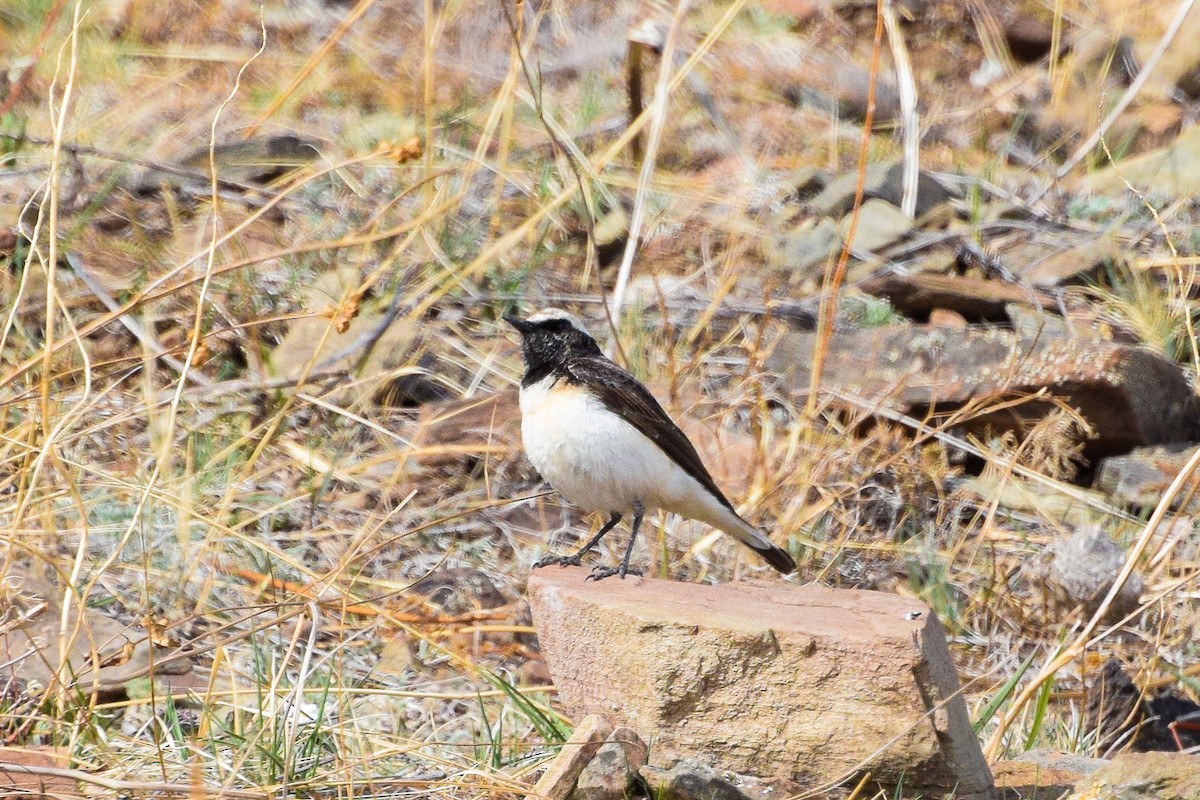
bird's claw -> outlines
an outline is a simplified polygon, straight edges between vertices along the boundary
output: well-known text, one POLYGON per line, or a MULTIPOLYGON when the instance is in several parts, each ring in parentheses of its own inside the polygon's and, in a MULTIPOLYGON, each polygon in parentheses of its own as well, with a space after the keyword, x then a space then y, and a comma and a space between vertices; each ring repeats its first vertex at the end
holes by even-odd
POLYGON ((585 580, 599 581, 605 578, 616 575, 623 579, 628 575, 641 577, 644 573, 639 569, 624 566, 618 567, 595 567, 585 580))
POLYGON ((544 557, 536 562, 532 567, 535 569, 557 564, 561 567, 574 566, 581 566, 581 555, 578 554, 569 556, 555 556, 553 555, 544 557))

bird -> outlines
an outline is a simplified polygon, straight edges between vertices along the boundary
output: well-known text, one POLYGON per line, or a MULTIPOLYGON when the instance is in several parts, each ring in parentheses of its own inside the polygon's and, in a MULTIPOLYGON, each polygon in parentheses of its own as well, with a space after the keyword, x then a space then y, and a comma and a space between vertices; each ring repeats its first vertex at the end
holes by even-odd
POLYGON ((643 517, 649 510, 660 509, 713 526, 746 545, 782 574, 791 574, 797 567, 790 554, 741 517, 718 487, 691 442, 642 383, 604 355, 595 340, 572 313, 550 307, 524 319, 508 314, 503 319, 520 333, 525 369, 519 392, 522 439, 527 457, 545 480, 570 503, 586 511, 608 515, 607 521, 581 549, 568 556, 550 555, 536 562, 534 569, 554 564, 581 566, 581 559, 628 515, 632 516, 629 541, 619 567, 597 566, 587 578, 597 581, 610 576, 642 575, 629 562, 643 517))

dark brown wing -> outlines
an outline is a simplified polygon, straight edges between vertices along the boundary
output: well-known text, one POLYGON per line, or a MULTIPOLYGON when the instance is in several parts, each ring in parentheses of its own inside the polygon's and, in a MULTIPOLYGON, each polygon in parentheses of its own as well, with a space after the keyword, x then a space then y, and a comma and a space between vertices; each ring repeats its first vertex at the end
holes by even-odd
POLYGON ((596 357, 576 357, 569 360, 566 366, 569 381, 587 386, 609 410, 626 420, 657 445, 672 459, 731 510, 732 506, 713 480, 687 436, 670 418, 650 392, 635 378, 607 359, 596 357))

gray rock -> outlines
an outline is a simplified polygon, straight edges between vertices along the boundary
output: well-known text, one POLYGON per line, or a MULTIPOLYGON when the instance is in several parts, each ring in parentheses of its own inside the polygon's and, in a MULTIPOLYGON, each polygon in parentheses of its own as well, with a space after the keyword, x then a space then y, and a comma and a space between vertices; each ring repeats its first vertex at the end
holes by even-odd
POLYGON ((1063 796, 1088 775, 1108 763, 1106 760, 1047 750, 1030 750, 1011 760, 1002 760, 992 765, 997 787, 1004 798, 1035 798, 1039 800, 1052 800, 1063 796))
POLYGON ((1094 758, 1076 754, 1040 749, 1034 749, 1016 756, 1015 761, 1030 763, 1043 768, 1066 771, 1075 773, 1082 777, 1093 773, 1108 763, 1106 759, 1094 758))
POLYGON ((801 271, 818 264, 822 264, 840 251, 842 244, 842 237, 837 224, 832 219, 821 219, 813 224, 780 236, 770 243, 768 252, 764 253, 769 262, 777 268, 797 271, 801 271))
POLYGON ((527 796, 528 800, 564 800, 569 797, 583 769, 593 758, 613 729, 606 719, 598 715, 587 715, 578 724, 570 737, 527 796))
POLYGON ((645 765, 639 772, 649 787, 651 796, 659 800, 763 800, 761 798, 743 793, 733 781, 719 776, 710 767, 691 762, 681 762, 668 770, 645 765))
POLYGON ((459 614, 484 609, 496 608, 505 605, 507 600, 497 588, 488 575, 478 569, 463 567, 438 570, 423 578, 410 588, 411 593, 423 596, 427 601, 449 614, 459 614))
MULTIPOLYGON (((1085 525, 1070 535, 1051 544, 1052 557, 1047 578, 1066 603, 1073 606, 1082 604, 1086 613, 1093 614, 1108 592, 1125 562, 1125 552, 1097 525, 1085 525)), ((1136 608, 1144 587, 1142 577, 1135 571, 1114 598, 1106 619, 1120 618, 1136 608)))
POLYGON ((1100 195, 1118 195, 1126 191, 1126 183, 1167 196, 1190 196, 1200 191, 1200 171, 1192 168, 1200 159, 1200 127, 1192 126, 1183 132, 1169 144, 1159 149, 1123 160, 1119 163, 1086 173, 1078 182, 1077 188, 1100 195))
MULTIPOLYGON (((887 201, 897 207, 901 206, 903 191, 903 164, 899 162, 886 162, 869 166, 866 171, 864 186, 864 199, 878 198, 887 201)), ((841 216, 850 210, 853 204, 858 177, 857 171, 850 171, 836 178, 808 204, 819 213, 831 216, 841 216)), ((917 203, 915 213, 918 218, 951 199, 952 193, 928 172, 920 171, 918 177, 917 203)))
POLYGON ((1095 800, 1100 797, 1106 800, 1200 800, 1200 756, 1157 752, 1153 753, 1120 753, 1109 763, 1076 784, 1067 800, 1095 800))
POLYGON ((1122 247, 1114 236, 1064 232, 1049 236, 1042 234, 1031 234, 1023 241, 1006 248, 1003 254, 1004 264, 1026 284, 1041 287, 1055 286, 1071 282, 1096 273, 1104 263, 1121 259, 1122 247))
POLYGON ((802 166, 786 178, 786 184, 792 195, 798 200, 802 201, 814 196, 823 189, 829 181, 829 177, 826 173, 811 166, 802 166))
MULTIPOLYGON (((1125 504, 1147 508, 1155 507, 1167 489, 1200 445, 1189 444, 1138 448, 1125 455, 1106 458, 1101 462, 1094 484, 1096 488, 1125 504)), ((1194 474, 1189 486, 1185 485, 1175 499, 1173 507, 1192 512, 1200 510, 1200 498, 1196 490, 1200 482, 1200 474, 1194 474)))
POLYGON ((638 770, 646 764, 648 752, 645 744, 635 731, 627 727, 619 727, 614 729, 592 759, 582 770, 571 795, 572 800, 622 800, 627 797, 638 779, 638 770))
MULTIPOLYGON (((862 121, 866 118, 871 80, 869 72, 859 65, 832 58, 815 58, 803 67, 800 74, 784 81, 780 88, 783 95, 791 102, 799 106, 807 106, 819 109, 843 119, 862 121), (794 80, 802 76, 803 80, 794 80)), ((875 89, 875 108, 872 122, 876 126, 893 125, 899 118, 901 109, 897 90, 886 81, 877 81, 875 89)))
MULTIPOLYGON (((874 252, 896 241, 908 233, 914 227, 915 221, 911 219, 898 207, 883 199, 876 198, 865 201, 860 210, 851 249, 858 251, 874 252)), ((848 212, 839 225, 839 233, 844 240, 849 231, 853 214, 848 212)))
MULTIPOLYGON (((1074 334, 1068 322, 1058 315, 1048 313, 1017 303, 1009 303, 1004 306, 1005 313, 1018 337, 1032 340, 1038 337, 1068 337, 1074 334)), ((1033 295, 1033 290, 1028 290, 1029 295, 1033 295)))
POLYGON ((636 772, 648 762, 649 749, 645 741, 632 728, 625 726, 617 726, 608 738, 607 742, 618 744, 622 749, 632 772, 636 772))

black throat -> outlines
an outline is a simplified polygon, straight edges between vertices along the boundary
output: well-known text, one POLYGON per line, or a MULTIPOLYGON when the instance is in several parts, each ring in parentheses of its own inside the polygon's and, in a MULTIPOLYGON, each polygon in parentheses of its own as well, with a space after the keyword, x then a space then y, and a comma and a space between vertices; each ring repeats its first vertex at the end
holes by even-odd
POLYGON ((532 386, 550 376, 570 378, 567 366, 573 358, 601 356, 601 350, 589 334, 578 329, 565 320, 546 320, 523 334, 523 353, 526 371, 521 383, 522 387, 532 386))

